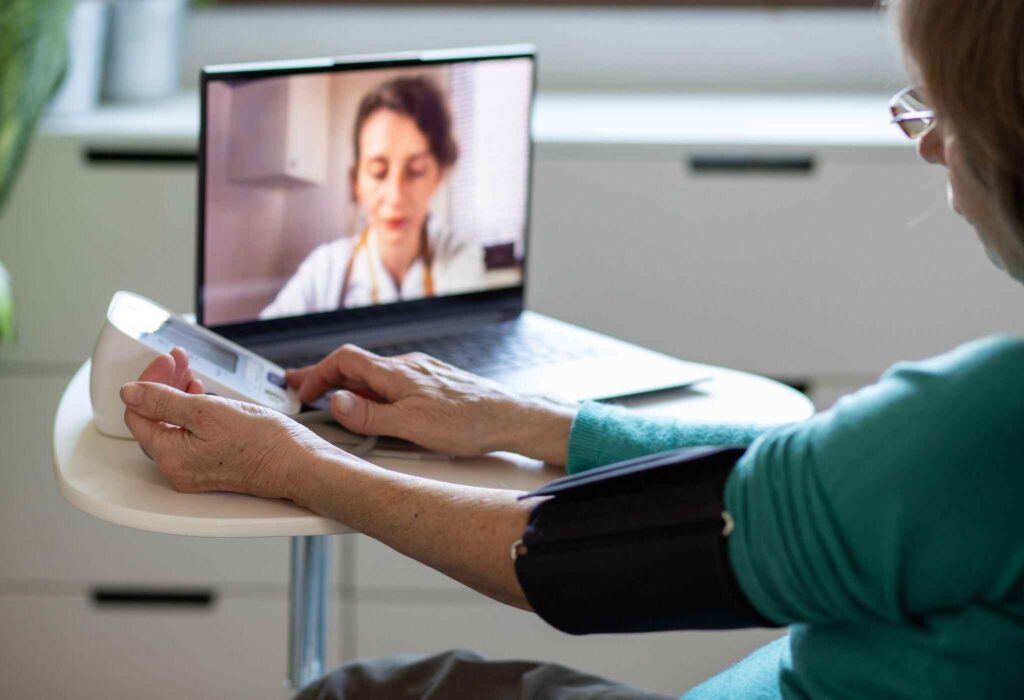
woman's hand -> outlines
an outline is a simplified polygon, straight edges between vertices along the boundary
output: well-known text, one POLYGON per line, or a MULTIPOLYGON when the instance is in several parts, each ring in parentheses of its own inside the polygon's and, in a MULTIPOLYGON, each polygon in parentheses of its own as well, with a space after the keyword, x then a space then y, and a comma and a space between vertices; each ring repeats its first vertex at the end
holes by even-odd
POLYGON ((158 358, 144 371, 139 380, 122 386, 121 396, 126 405, 125 422, 144 450, 157 464, 176 490, 185 492, 230 491, 272 498, 292 498, 290 472, 304 461, 333 448, 305 428, 278 412, 251 404, 201 394, 203 387, 188 367, 187 355, 177 347, 172 353, 158 358))
POLYGON ((351 345, 344 345, 316 365, 288 371, 285 379, 305 403, 315 401, 331 388, 340 388, 331 401, 331 412, 342 426, 357 433, 400 437, 430 449, 460 456, 471 456, 499 450, 509 450, 555 464, 565 464, 569 431, 577 409, 575 405, 542 398, 517 396, 495 382, 471 374, 422 353, 415 353, 389 358, 379 356, 351 345))

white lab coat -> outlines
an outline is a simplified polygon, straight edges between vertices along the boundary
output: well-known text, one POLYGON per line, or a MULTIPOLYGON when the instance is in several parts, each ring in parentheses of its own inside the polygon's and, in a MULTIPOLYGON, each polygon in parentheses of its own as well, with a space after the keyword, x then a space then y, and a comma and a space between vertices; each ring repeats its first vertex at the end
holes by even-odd
MULTIPOLYGON (((265 319, 336 310, 340 308, 342 287, 349 258, 358 241, 359 236, 351 236, 320 245, 309 254, 272 302, 261 311, 260 318, 265 319)), ((484 248, 477 242, 428 226, 428 243, 433 255, 432 272, 435 296, 483 290, 485 286, 484 248)), ((399 290, 381 261, 377 236, 371 229, 366 246, 360 250, 353 265, 346 300, 346 308, 373 304, 371 268, 375 269, 378 288, 379 303, 383 304, 425 297, 424 276, 425 266, 421 255, 416 258, 407 272, 399 290)))

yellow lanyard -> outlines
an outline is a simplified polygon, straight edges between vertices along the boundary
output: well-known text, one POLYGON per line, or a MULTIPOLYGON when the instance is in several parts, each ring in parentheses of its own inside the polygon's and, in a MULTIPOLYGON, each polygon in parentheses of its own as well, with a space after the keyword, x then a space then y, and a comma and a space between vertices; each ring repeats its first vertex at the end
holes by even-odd
MULTIPOLYGON (((341 297, 341 306, 344 308, 349 287, 351 274, 354 261, 360 252, 368 248, 370 230, 368 226, 362 233, 350 257, 345 273, 341 297)), ((432 272, 432 262, 428 254, 426 233, 424 229, 422 241, 421 255, 424 261, 424 296, 429 297, 434 296, 434 284, 432 272)), ((371 281, 371 300, 373 304, 379 304, 379 285, 376 267, 371 259, 367 257, 371 281)))

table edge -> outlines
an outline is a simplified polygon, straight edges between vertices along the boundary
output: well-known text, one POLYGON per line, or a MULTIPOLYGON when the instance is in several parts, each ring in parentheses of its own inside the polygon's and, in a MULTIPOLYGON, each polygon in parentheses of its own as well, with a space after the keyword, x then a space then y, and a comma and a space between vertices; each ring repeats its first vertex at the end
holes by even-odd
POLYGON ((106 522, 135 529, 173 535, 208 537, 259 537, 345 534, 356 532, 337 521, 311 513, 307 515, 284 518, 240 518, 229 520, 204 520, 189 516, 177 516, 137 510, 103 501, 79 490, 66 478, 60 466, 57 427, 64 413, 69 391, 76 382, 81 380, 80 374, 89 371, 91 362, 87 360, 76 372, 62 392, 54 419, 51 441, 51 460, 59 492, 69 504, 81 511, 106 522))

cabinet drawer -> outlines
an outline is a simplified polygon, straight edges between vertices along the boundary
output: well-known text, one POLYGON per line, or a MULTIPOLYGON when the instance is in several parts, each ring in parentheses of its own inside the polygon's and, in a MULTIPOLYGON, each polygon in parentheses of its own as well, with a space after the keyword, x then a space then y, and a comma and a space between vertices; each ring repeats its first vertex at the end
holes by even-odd
MULTIPOLYGON (((542 151, 536 167, 529 307, 686 358, 778 375, 801 376, 832 372, 877 372, 897 360, 928 356, 989 332, 1024 330, 1024 311, 1017 302, 1018 287, 991 266, 969 227, 946 207, 943 170, 922 165, 911 149, 825 149, 814 152, 812 169, 692 170, 690 160, 709 151, 697 149, 591 149, 591 155, 542 151)), ((717 148, 713 152, 742 162, 739 149, 717 148)), ((792 150, 774 149, 779 158, 800 155, 792 150)))
POLYGON ((362 658, 411 653, 434 653, 453 648, 470 649, 493 659, 525 659, 555 662, 639 687, 672 695, 678 695, 779 636, 782 632, 765 630, 747 631, 667 633, 631 635, 569 636, 556 631, 532 614, 490 602, 473 603, 405 602, 360 602, 357 606, 358 633, 356 652, 362 658))
POLYGON ((0 545, 0 580, 58 580, 84 582, 194 582, 202 584, 261 586, 284 591, 288 578, 289 538, 257 538, 229 539, 169 536, 112 525, 80 512, 61 498, 54 480, 51 449, 54 411, 69 376, 36 374, 24 375, 0 375, 0 509, 0 530, 5 534, 0 545))
POLYGON ((352 550, 353 569, 346 574, 354 582, 358 596, 364 593, 414 598, 425 593, 435 598, 439 593, 443 598, 476 599, 479 595, 462 584, 413 559, 406 556, 369 537, 357 536, 346 539, 346 543, 352 550))
MULTIPOLYGON (((210 608, 97 608, 88 597, 79 595, 0 595, 0 675, 3 685, 0 695, 13 698, 180 698, 284 698, 292 696, 282 685, 286 676, 287 604, 286 596, 256 597, 222 597, 210 608)), ((328 625, 328 667, 338 664, 338 605, 328 625)))
POLYGON ((17 301, 19 342, 0 348, 0 359, 80 363, 91 353, 104 313, 114 291, 122 288, 140 292, 177 311, 192 310, 196 227, 196 183, 194 163, 172 161, 161 163, 111 161, 89 162, 86 144, 71 138, 49 137, 36 139, 0 224, 0 258, 11 272, 17 301))

